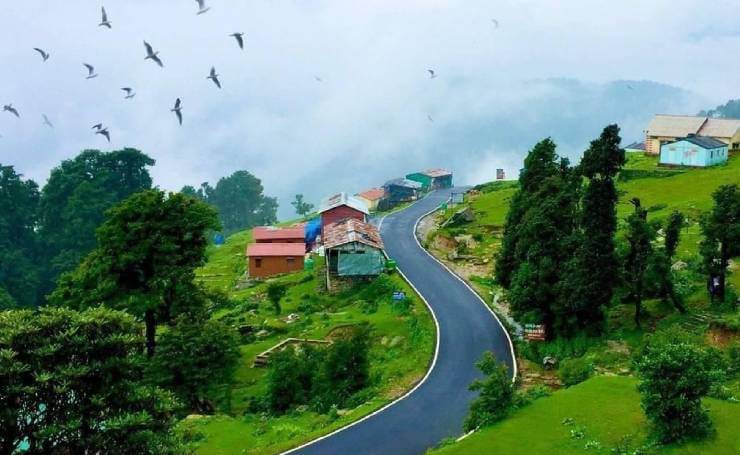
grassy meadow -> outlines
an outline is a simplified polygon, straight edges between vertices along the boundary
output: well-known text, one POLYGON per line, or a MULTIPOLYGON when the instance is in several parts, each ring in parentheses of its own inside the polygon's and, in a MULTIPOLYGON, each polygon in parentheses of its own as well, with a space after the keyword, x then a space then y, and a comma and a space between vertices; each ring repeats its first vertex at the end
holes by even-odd
POLYGON ((436 329, 430 313, 423 303, 396 273, 388 276, 393 289, 405 291, 409 298, 410 308, 391 303, 390 294, 379 288, 376 282, 361 283, 337 293, 326 293, 324 285, 323 258, 314 257, 317 266, 312 270, 286 275, 264 282, 244 283, 242 278, 246 269, 245 250, 251 239, 251 232, 245 231, 230 236, 224 245, 209 247, 207 264, 197 271, 197 280, 210 289, 225 293, 233 303, 215 311, 214 316, 238 327, 248 326, 254 328, 243 340, 240 363, 231 386, 219 406, 221 413, 214 416, 191 416, 182 422, 181 427, 198 438, 197 454, 278 453, 345 425, 381 407, 407 391, 425 374, 434 352, 436 329), (345 327, 365 322, 372 324, 371 371, 371 386, 360 392, 359 405, 352 409, 343 409, 334 414, 318 414, 308 409, 301 409, 279 416, 256 414, 249 411, 250 400, 265 393, 267 368, 253 367, 253 361, 257 355, 287 338, 330 339, 345 327), (266 297, 266 286, 273 281, 288 285, 287 293, 281 302, 282 312, 278 317, 266 297), (297 315, 295 321, 287 320, 287 315, 297 315))

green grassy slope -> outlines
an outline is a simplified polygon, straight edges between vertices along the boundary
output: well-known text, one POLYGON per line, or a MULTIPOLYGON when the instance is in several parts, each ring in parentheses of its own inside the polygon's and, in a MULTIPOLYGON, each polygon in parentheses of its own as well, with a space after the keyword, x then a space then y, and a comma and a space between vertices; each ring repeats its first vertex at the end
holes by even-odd
MULTIPOLYGON (((607 453, 627 434, 633 437, 633 450, 645 443, 647 423, 639 405, 639 395, 635 389, 636 381, 628 377, 609 377, 601 376, 543 398, 516 412, 509 418, 470 436, 458 443, 435 452, 443 454, 458 454, 524 453, 541 454, 607 453), (584 449, 588 441, 597 441, 602 449, 584 449), (579 439, 571 437, 571 430, 581 430, 585 436, 579 439), (573 419, 571 426, 562 424, 565 419, 573 419)), ((705 442, 692 442, 679 447, 665 447, 660 453, 691 454, 723 454, 740 453, 740 435, 736 427, 740 405, 708 398, 705 403, 710 409, 711 416, 717 430, 716 435, 705 442)))
POLYGON ((230 236, 222 247, 209 247, 207 264, 197 271, 197 279, 209 288, 224 292, 237 303, 234 307, 218 309, 214 316, 236 326, 251 325, 256 330, 267 330, 269 334, 241 345, 242 358, 227 400, 222 403, 223 414, 211 417, 190 418, 182 423, 183 427, 201 434, 203 438, 197 448, 199 454, 278 453, 351 422, 377 409, 403 393, 424 375, 433 355, 436 336, 433 319, 422 301, 414 296, 412 289, 397 275, 390 275, 394 288, 406 291, 414 303, 408 314, 391 305, 390 296, 383 296, 376 312, 363 312, 362 301, 370 301, 378 297, 372 284, 362 284, 335 294, 327 294, 322 287, 324 276, 321 258, 317 258, 317 269, 286 275, 270 280, 287 284, 288 291, 282 302, 282 314, 276 317, 265 297, 267 282, 240 289, 235 286, 244 273, 246 265, 244 254, 247 245, 251 240, 251 232, 242 232, 230 236), (290 413, 279 417, 246 413, 250 400, 266 391, 266 369, 252 367, 255 356, 288 337, 323 339, 336 328, 368 321, 373 327, 371 354, 371 386, 363 403, 356 408, 342 411, 338 417, 317 414, 308 410, 290 413), (299 319, 289 325, 284 317, 292 313, 299 314, 299 319))

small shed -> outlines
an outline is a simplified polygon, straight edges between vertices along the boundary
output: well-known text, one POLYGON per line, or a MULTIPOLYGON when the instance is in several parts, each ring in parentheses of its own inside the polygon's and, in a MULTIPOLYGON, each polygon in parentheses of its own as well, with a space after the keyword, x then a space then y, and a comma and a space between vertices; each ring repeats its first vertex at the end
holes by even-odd
POLYGON ((728 145, 720 140, 710 137, 694 135, 689 135, 687 137, 662 145, 660 149, 660 157, 659 164, 666 165, 702 167, 706 167, 724 163, 728 160, 728 145))
POLYGON ((645 142, 633 142, 624 148, 626 152, 631 153, 643 153, 646 151, 646 147, 645 142))
POLYGON ((365 202, 370 211, 376 211, 380 203, 386 196, 386 192, 384 188, 371 188, 371 189, 358 193, 357 196, 360 199, 365 202))
POLYGON ((303 243, 255 243, 248 245, 246 255, 247 253, 249 263, 248 270, 248 276, 255 278, 264 278, 282 274, 300 271, 304 268, 305 246, 303 243))
POLYGON ((386 258, 383 252, 384 247, 378 229, 374 226, 355 219, 348 219, 326 226, 324 244, 326 254, 327 266, 329 275, 348 278, 377 276, 384 271, 386 258))
POLYGON ((325 230, 328 225, 347 219, 355 219, 362 222, 366 221, 369 214, 368 208, 365 202, 355 197, 350 196, 343 192, 322 200, 319 211, 321 217, 322 235, 322 240, 325 234, 325 230))
POLYGON ((422 184, 418 182, 404 178, 398 178, 386 182, 383 186, 387 194, 387 199, 392 207, 400 203, 412 201, 417 199, 422 189, 422 184))
POLYGON ((421 183, 424 191, 446 188, 450 188, 454 185, 452 180, 453 174, 449 171, 439 168, 429 169, 425 171, 409 174, 405 178, 421 183))
POLYGON ((282 228, 270 226, 262 226, 253 228, 253 238, 256 243, 305 243, 305 229, 303 226, 282 228))

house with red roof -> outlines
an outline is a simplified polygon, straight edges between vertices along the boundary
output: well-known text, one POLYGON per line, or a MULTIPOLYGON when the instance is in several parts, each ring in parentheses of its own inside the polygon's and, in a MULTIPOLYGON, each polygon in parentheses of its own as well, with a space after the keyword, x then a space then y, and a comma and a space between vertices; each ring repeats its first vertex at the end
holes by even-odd
POLYGON ((322 200, 320 206, 319 213, 321 218, 322 240, 324 236, 326 227, 331 224, 351 218, 363 222, 367 221, 367 217, 369 214, 368 205, 361 199, 347 195, 343 192, 322 200))
POLYGON ((370 212, 376 211, 380 202, 386 197, 386 192, 384 188, 371 188, 371 189, 361 192, 356 195, 358 199, 364 200, 370 212))
POLYGON ((323 241, 329 277, 352 278, 362 278, 378 276, 385 269, 386 259, 383 250, 384 246, 379 231, 375 226, 352 218, 348 218, 339 222, 333 223, 326 227, 323 241))
POLYGON ((304 269, 305 247, 305 243, 254 243, 247 246, 246 254, 248 258, 248 276, 252 278, 265 278, 277 275, 300 271, 304 269))
POLYGON ((269 226, 260 226, 253 229, 253 238, 256 243, 305 243, 305 230, 304 226, 288 227, 284 228, 269 226))

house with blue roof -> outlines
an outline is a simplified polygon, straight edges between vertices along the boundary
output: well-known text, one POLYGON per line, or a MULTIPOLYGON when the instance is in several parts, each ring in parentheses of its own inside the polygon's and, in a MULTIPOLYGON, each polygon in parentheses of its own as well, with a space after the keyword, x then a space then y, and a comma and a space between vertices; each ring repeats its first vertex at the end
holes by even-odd
POLYGON ((660 165, 677 166, 706 167, 725 163, 728 159, 728 144, 712 137, 689 134, 687 137, 663 144, 660 148, 660 165))

